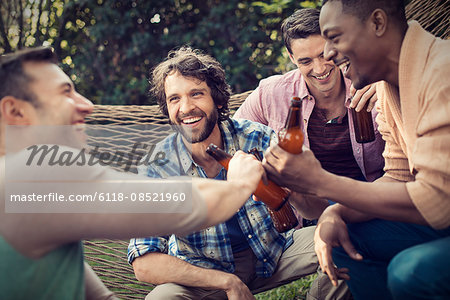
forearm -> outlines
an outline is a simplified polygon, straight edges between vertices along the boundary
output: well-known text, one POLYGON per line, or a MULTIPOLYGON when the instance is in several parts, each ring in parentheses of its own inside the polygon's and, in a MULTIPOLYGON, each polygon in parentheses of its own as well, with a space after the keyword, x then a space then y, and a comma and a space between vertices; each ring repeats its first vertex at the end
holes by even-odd
MULTIPOLYGON (((427 224, 412 202, 406 189, 406 184, 387 177, 383 177, 375 182, 363 182, 350 179, 350 178, 339 176, 326 172, 318 185, 317 194, 321 197, 332 200, 362 213, 370 215, 374 217, 392 220, 417 223, 418 224, 427 224)), ((346 212, 349 218, 353 218, 350 211, 346 212)))
POLYGON ((133 261, 133 267, 135 272, 136 278, 140 281, 158 285, 166 283, 174 283, 192 287, 199 287, 207 289, 213 289, 226 290, 234 275, 216 270, 201 268, 188 263, 178 258, 162 253, 149 253, 138 258, 133 261))
POLYGON ((231 182, 201 179, 195 179, 191 182, 195 188, 192 194, 192 212, 157 214, 126 214, 94 214, 70 214, 8 214, 2 220, 2 231, 5 237, 17 248, 29 256, 38 257, 44 253, 62 244, 83 239, 100 238, 115 238, 119 239, 130 238, 134 236, 155 236, 172 233, 185 234, 220 223, 230 218, 245 202, 252 193, 252 186, 239 182, 231 182), (22 239, 16 238, 22 236, 32 236, 26 242, 22 239), (18 226, 19 222, 23 226, 18 226))
POLYGON ((373 215, 358 211, 337 203, 326 208, 320 217, 319 222, 331 216, 332 217, 337 216, 347 223, 354 223, 368 221, 374 218, 373 215))
POLYGON ((226 181, 214 181, 196 178, 192 181, 197 187, 206 201, 207 211, 207 216, 205 221, 204 228, 217 224, 222 223, 233 216, 251 195, 255 188, 254 185, 246 184, 245 180, 239 181, 230 180, 226 181))
POLYGON ((307 219, 313 220, 319 218, 322 213, 329 204, 327 200, 322 198, 317 197, 312 195, 303 194, 295 192, 293 192, 289 198, 289 202, 294 206, 301 216, 307 219))
MULTIPOLYGON (((262 175, 263 169, 260 163, 250 155, 238 154, 230 161, 229 181, 224 181, 200 179, 180 179, 180 181, 149 181, 126 174, 122 174, 102 168, 95 169, 96 173, 92 175, 81 172, 76 178, 98 179, 98 184, 86 185, 82 193, 94 195, 103 181, 118 180, 117 184, 108 184, 109 193, 124 193, 129 190, 136 194, 141 194, 156 189, 160 191, 169 192, 180 189, 179 185, 183 182, 192 190, 192 198, 185 201, 171 202, 166 208, 172 213, 158 214, 154 213, 148 214, 144 212, 153 212, 151 204, 142 208, 142 213, 131 213, 117 214, 107 213, 91 214, 6 214, 0 213, 0 232, 10 244, 27 256, 36 258, 63 244, 84 239, 97 238, 113 238, 122 239, 137 236, 156 236, 173 233, 182 235, 223 222, 232 216, 245 202, 254 190, 262 175), (22 236, 30 236, 26 240, 19 238, 22 236)), ((108 211, 110 203, 106 202, 92 202, 91 206, 95 206, 99 212, 108 211)), ((125 212, 131 203, 127 201, 117 202, 117 208, 121 206, 125 212)), ((5 198, 1 197, 0 204, 4 205, 5 198)))

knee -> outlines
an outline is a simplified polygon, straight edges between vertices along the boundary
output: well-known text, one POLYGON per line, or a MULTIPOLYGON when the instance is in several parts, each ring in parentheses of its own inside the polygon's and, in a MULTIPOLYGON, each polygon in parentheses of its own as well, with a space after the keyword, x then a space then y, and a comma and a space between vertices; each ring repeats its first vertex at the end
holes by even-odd
POLYGON ((396 255, 388 265, 388 285, 391 291, 403 290, 405 287, 410 285, 411 277, 411 273, 414 273, 415 266, 418 261, 408 261, 410 256, 406 255, 396 255))
POLYGON ((174 284, 161 284, 161 285, 154 286, 156 287, 145 297, 145 300, 157 300, 176 299, 181 299, 181 293, 179 293, 175 287, 174 289, 174 284))
POLYGON ((409 249, 408 249, 396 255, 388 265, 387 274, 388 287, 394 297, 409 294, 419 293, 421 287, 423 287, 427 279, 425 273, 427 273, 427 258, 420 254, 409 249))

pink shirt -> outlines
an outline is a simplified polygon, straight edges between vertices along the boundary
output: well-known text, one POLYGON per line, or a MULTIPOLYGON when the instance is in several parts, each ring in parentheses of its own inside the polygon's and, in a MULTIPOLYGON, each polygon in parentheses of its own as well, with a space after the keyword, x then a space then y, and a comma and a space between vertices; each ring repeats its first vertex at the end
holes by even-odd
MULTIPOLYGON (((268 126, 278 132, 284 127, 287 117, 291 98, 295 96, 304 99, 302 106, 302 112, 304 120, 305 145, 309 146, 308 132, 307 130, 309 119, 314 108, 315 104, 315 99, 309 92, 305 82, 300 72, 296 69, 283 75, 277 75, 261 80, 259 85, 248 97, 236 112, 233 118, 243 118, 258 122, 268 126)), ((352 118, 352 114, 348 112, 350 138, 355 159, 362 171, 368 181, 372 181, 380 177, 383 173, 384 160, 382 154, 384 147, 384 143, 378 130, 375 120, 377 113, 374 108, 372 115, 374 121, 375 133, 376 138, 374 142, 363 144, 357 143, 356 141, 352 118)), ((344 78, 347 92, 345 105, 348 107, 350 103, 350 80, 344 78)))

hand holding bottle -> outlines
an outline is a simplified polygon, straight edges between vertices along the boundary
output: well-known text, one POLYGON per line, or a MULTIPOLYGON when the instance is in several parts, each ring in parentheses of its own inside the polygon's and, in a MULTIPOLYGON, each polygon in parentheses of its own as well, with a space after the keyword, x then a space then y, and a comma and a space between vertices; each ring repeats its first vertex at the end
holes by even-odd
POLYGON ((352 85, 351 90, 353 97, 350 105, 354 129, 355 129, 355 138, 358 143, 366 143, 371 142, 375 140, 375 135, 371 111, 374 106, 377 99, 375 84, 367 86, 360 90, 356 91, 352 85))
POLYGON ((376 84, 370 84, 359 90, 357 90, 351 85, 350 89, 350 93, 352 97, 350 105, 350 108, 354 108, 356 112, 359 112, 365 110, 369 112, 373 109, 375 105, 377 100, 378 100, 376 92, 376 84))
POLYGON ((227 177, 227 181, 236 181, 241 182, 244 186, 249 188, 252 192, 256 189, 259 182, 260 182, 264 172, 261 162, 256 159, 253 155, 247 154, 242 151, 237 151, 234 155, 229 162, 227 177))

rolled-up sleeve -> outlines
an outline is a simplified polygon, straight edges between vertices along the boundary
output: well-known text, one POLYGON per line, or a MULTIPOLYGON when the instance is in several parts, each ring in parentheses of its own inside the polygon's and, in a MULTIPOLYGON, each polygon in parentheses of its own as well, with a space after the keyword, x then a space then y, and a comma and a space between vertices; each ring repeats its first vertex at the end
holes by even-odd
POLYGON ((154 252, 167 253, 168 249, 167 245, 169 236, 162 237, 157 237, 139 238, 135 238, 131 239, 128 248, 128 256, 127 254, 129 265, 138 257, 145 255, 145 254, 154 252))

